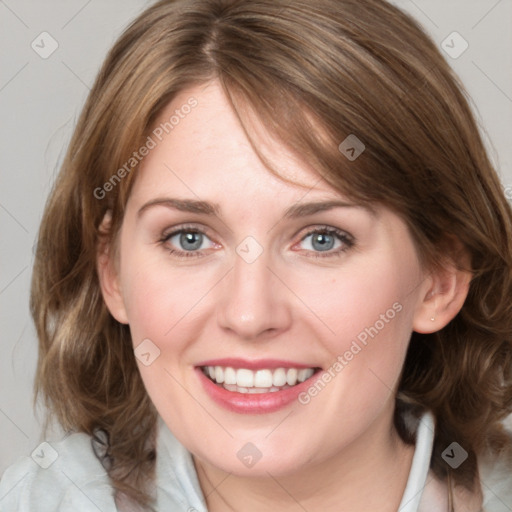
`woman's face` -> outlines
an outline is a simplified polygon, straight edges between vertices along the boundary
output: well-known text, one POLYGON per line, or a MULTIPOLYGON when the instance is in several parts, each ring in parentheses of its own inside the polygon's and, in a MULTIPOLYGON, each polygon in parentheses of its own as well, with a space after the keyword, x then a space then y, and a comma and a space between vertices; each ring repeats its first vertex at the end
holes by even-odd
MULTIPOLYGON (((155 127, 175 116, 165 137, 155 137, 138 173, 121 228, 117 266, 118 302, 108 304, 116 319, 129 324, 140 371, 149 396, 171 431, 198 458, 224 470, 241 475, 290 474, 297 470, 345 454, 389 435, 397 383, 416 316, 429 285, 404 222, 389 210, 377 207, 374 212, 351 203, 281 146, 262 136, 258 141, 283 175, 303 184, 292 185, 271 174, 258 159, 217 83, 184 91, 165 109, 155 127)), ((340 152, 340 167, 352 165, 340 152)))

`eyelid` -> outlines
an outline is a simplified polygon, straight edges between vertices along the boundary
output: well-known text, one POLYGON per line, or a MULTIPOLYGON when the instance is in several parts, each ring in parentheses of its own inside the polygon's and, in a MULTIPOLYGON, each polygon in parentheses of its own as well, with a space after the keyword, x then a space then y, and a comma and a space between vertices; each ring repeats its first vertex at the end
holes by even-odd
POLYGON ((343 229, 338 228, 331 225, 323 224, 316 225, 310 225, 303 228, 294 236, 299 237, 301 242, 306 236, 316 233, 322 233, 322 232, 331 234, 332 233, 337 235, 351 240, 355 240, 355 237, 349 232, 343 229))
MULTIPOLYGON (((214 240, 212 236, 209 235, 209 229, 202 225, 200 228, 198 225, 190 224, 183 224, 174 226, 163 231, 158 240, 158 244, 164 245, 169 242, 170 239, 179 234, 185 232, 193 232, 198 233, 208 238, 212 244, 219 246, 220 244, 214 240)), ((206 256, 205 252, 207 249, 192 251, 186 251, 173 246, 169 253, 174 255, 179 258, 201 257, 206 256)))
POLYGON ((161 239, 168 239, 173 236, 183 231, 191 231, 203 234, 211 238, 209 234, 209 229, 203 225, 201 226, 185 223, 187 224, 183 224, 177 225, 166 229, 162 232, 161 239))
POLYGON ((312 255, 312 257, 328 257, 339 256, 354 246, 356 241, 355 237, 351 233, 336 227, 328 225, 317 225, 315 226, 309 226, 300 231, 304 233, 300 236, 299 241, 294 243, 292 247, 293 247, 304 241, 307 237, 319 233, 325 233, 337 237, 343 246, 335 250, 321 251, 302 250, 312 255))
MULTIPOLYGON (((315 251, 304 249, 299 249, 300 251, 309 253, 313 257, 328 257, 339 256, 354 246, 356 240, 354 236, 349 232, 330 225, 311 225, 301 229, 295 237, 299 236, 299 241, 292 243, 292 248, 300 243, 309 236, 319 233, 325 233, 337 237, 343 246, 335 250, 319 251, 315 251)), ((158 240, 162 245, 169 241, 172 237, 183 232, 195 232, 207 237, 211 243, 217 246, 221 246, 209 233, 209 229, 203 225, 199 226, 196 224, 186 223, 164 230, 158 240)), ((205 252, 207 249, 192 251, 185 251, 174 247, 170 252, 178 257, 197 257, 206 256, 205 252)))

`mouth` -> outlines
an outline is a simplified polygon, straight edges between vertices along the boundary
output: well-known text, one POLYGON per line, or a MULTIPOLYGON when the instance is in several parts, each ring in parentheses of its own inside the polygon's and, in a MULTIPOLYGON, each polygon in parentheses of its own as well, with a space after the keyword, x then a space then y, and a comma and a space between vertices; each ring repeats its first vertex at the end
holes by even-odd
POLYGON ((202 366, 201 369, 205 376, 217 385, 222 387, 228 391, 246 394, 258 394, 278 392, 295 386, 305 381, 314 375, 321 368, 279 368, 273 369, 269 368, 256 370, 252 370, 247 368, 240 368, 236 369, 228 366, 202 366))
POLYGON ((317 367, 272 360, 254 362, 236 359, 205 362, 195 367, 199 379, 205 392, 215 403, 232 412, 243 414, 259 414, 275 412, 297 401, 300 393, 306 390, 313 382, 322 369, 317 367))

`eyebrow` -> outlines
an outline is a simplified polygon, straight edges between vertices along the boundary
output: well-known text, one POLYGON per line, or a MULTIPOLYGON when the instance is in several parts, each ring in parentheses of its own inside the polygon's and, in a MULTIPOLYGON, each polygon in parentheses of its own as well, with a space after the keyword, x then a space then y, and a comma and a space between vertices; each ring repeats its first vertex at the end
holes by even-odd
MULTIPOLYGON (((137 218, 150 208, 156 206, 161 206, 189 213, 194 213, 219 217, 220 209, 220 205, 204 201, 198 200, 167 198, 157 198, 146 203, 137 211, 137 218)), ((323 201, 295 204, 288 208, 284 213, 284 218, 299 218, 313 215, 317 213, 337 208, 363 208, 373 215, 376 213, 371 207, 337 200, 323 201)))
POLYGON ((336 208, 360 208, 364 209, 374 216, 376 212, 369 206, 336 200, 332 200, 330 201, 323 201, 297 204, 293 205, 286 210, 284 216, 286 218, 298 218, 312 215, 324 211, 330 210, 336 208))
POLYGON ((166 198, 157 198, 146 203, 138 210, 137 217, 140 217, 145 211, 154 206, 162 206, 184 212, 219 216, 220 209, 219 205, 210 203, 205 201, 184 199, 166 198))

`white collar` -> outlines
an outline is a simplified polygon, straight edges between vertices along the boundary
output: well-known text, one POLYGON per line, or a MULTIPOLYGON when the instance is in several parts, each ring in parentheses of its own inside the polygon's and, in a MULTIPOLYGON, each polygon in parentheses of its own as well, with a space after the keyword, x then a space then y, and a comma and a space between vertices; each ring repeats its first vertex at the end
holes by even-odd
MULTIPOLYGON (((159 415, 158 422, 157 455, 157 496, 158 510, 172 510, 168 506, 185 505, 184 510, 193 510, 199 512, 207 512, 206 507, 191 454, 186 449, 174 436, 159 415)), ((421 512, 420 506, 424 489, 433 486, 435 478, 429 477, 430 460, 433 446, 435 424, 433 416, 430 412, 426 412, 421 418, 417 429, 415 450, 409 476, 398 512, 421 512)))
POLYGON ((407 484, 398 510, 400 512, 419 512, 423 493, 427 482, 434 439, 435 422, 432 413, 426 412, 421 418, 417 430, 416 437, 415 450, 407 484))

